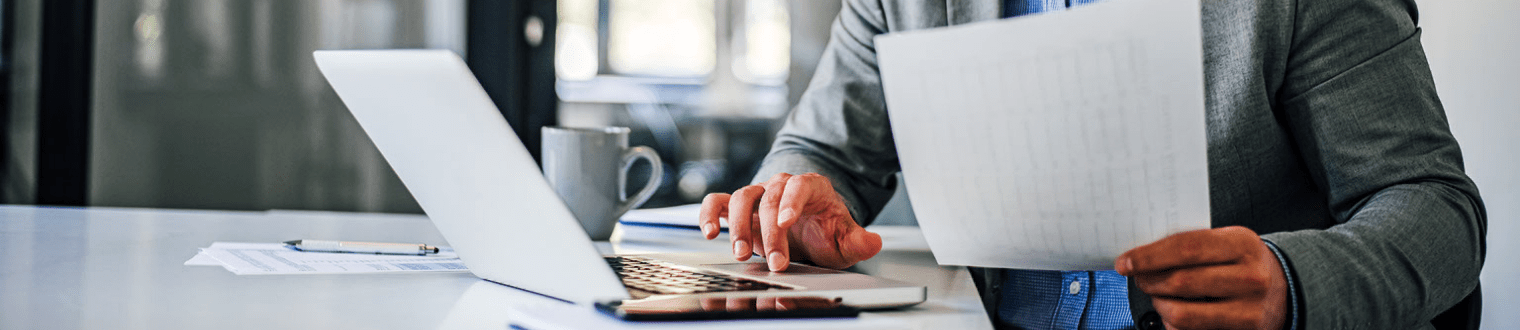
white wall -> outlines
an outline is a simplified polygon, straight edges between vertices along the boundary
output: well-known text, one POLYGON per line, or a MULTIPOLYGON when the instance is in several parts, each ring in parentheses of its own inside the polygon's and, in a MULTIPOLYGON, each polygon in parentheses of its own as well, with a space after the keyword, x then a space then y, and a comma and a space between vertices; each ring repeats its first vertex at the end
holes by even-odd
POLYGON ((1423 41, 1441 97, 1455 135, 1462 147, 1468 173, 1476 182, 1486 203, 1488 214, 1488 247, 1484 271, 1481 275, 1484 299, 1482 327, 1486 329, 1520 329, 1520 292, 1520 234, 1520 177, 1520 0, 1419 0, 1421 25, 1424 29, 1423 41))

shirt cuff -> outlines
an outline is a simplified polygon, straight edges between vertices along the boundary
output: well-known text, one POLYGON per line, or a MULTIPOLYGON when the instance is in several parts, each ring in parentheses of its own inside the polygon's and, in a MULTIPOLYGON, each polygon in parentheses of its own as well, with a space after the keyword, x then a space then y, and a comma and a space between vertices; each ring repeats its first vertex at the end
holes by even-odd
POLYGON ((1270 241, 1262 240, 1277 258, 1284 273, 1287 283, 1289 308, 1290 312, 1287 320, 1285 329, 1294 330, 1300 329, 1300 299, 1297 293, 1297 287, 1294 273, 1290 267, 1287 259, 1276 244, 1270 241))

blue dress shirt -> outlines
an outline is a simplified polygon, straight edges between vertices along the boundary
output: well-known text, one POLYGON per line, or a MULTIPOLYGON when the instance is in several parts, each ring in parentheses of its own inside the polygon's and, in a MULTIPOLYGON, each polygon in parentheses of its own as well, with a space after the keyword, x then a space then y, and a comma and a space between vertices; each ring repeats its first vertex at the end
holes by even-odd
POLYGON ((1002 323, 1025 329, 1130 329, 1135 327, 1128 304, 1127 279, 1112 271, 1063 271, 1007 270, 1002 287, 1003 291, 997 314, 1002 323))

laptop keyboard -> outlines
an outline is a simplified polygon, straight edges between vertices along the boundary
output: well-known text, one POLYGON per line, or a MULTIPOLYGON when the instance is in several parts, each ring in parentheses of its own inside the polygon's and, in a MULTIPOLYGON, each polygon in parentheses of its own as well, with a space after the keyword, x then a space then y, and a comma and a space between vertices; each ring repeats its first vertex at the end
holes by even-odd
POLYGON ((792 290, 792 287, 746 279, 715 272, 711 272, 658 260, 636 256, 613 256, 604 258, 616 272, 626 287, 661 294, 684 294, 714 292, 782 290, 792 290))

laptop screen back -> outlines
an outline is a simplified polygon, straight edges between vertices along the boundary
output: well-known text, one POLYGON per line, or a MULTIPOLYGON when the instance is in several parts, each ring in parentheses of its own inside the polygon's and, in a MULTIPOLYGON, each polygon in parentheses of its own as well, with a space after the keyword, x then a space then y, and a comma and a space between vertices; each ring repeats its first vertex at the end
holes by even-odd
POLYGON ((318 51, 314 54, 318 67, 373 142, 445 238, 475 275, 489 280, 581 304, 601 300, 627 298, 627 292, 599 254, 565 205, 551 189, 530 155, 459 56, 447 50, 382 50, 378 51, 318 51))

